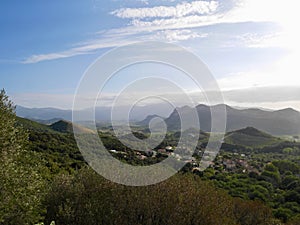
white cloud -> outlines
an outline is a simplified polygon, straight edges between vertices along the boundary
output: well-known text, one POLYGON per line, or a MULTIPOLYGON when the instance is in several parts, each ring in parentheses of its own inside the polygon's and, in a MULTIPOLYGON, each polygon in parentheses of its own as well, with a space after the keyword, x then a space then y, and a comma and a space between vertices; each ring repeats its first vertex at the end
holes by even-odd
POLYGON ((185 30, 169 30, 159 31, 155 37, 155 39, 164 40, 171 42, 182 41, 197 38, 201 38, 206 37, 209 35, 205 33, 203 34, 199 34, 199 33, 184 29, 185 30))
POLYGON ((28 64, 40 62, 42 61, 53 60, 65 58, 71 57, 76 55, 85 54, 84 52, 76 51, 76 49, 71 49, 71 50, 55 53, 44 54, 34 55, 31 56, 27 58, 23 61, 21 62, 24 64, 28 64))
POLYGON ((133 40, 121 39, 113 39, 108 37, 103 39, 90 41, 91 42, 87 42, 81 46, 72 48, 68 50, 55 53, 43 54, 33 55, 25 59, 22 63, 25 64, 37 63, 42 61, 53 60, 71 57, 86 54, 91 54, 95 51, 99 49, 115 47, 122 45, 130 44, 135 42, 137 40, 131 39, 133 40))
POLYGON ((22 61, 23 64, 27 64, 36 63, 49 60, 53 60, 71 57, 86 54, 91 54, 100 49, 107 48, 111 48, 125 45, 135 43, 141 41, 180 41, 197 38, 203 38, 207 36, 207 34, 200 34, 186 29, 180 30, 182 29, 166 30, 159 31, 154 30, 150 35, 147 31, 147 29, 143 30, 136 27, 130 27, 132 28, 117 29, 113 29, 108 31, 104 33, 103 32, 99 33, 100 38, 80 43, 68 50, 54 53, 33 55, 29 57, 22 61))
POLYGON ((179 29, 194 28, 198 28, 204 26, 213 25, 221 22, 220 19, 220 15, 211 15, 205 16, 195 15, 191 15, 189 16, 182 17, 178 18, 158 19, 157 19, 150 21, 145 21, 136 19, 131 22, 132 25, 140 30, 149 31, 161 30, 172 29, 179 29))
POLYGON ((181 17, 189 15, 200 14, 209 14, 215 12, 218 6, 218 2, 214 1, 195 1, 191 2, 186 2, 179 4, 175 6, 161 6, 142 8, 123 8, 113 11, 111 14, 121 18, 137 18, 142 19, 147 18, 160 17, 164 18, 169 17, 181 17))
POLYGON ((282 33, 276 33, 264 35, 259 34, 255 33, 246 33, 238 38, 242 44, 243 44, 248 47, 255 48, 275 47, 282 46, 283 48, 283 41, 282 43, 283 35, 282 33))

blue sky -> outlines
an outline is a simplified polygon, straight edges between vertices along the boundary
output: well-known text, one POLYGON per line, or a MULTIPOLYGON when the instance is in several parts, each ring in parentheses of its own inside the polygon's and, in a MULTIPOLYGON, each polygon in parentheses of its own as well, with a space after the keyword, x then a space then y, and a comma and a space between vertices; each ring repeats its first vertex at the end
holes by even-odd
MULTIPOLYGON (((300 54, 298 41, 299 35, 297 21, 299 21, 296 1, 243 0, 195 1, 157 0, 152 1, 142 0, 62 0, 45 1, 31 0, 23 1, 5 0, 0 2, 0 27, 1 31, 0 46, 0 87, 5 89, 15 102, 20 105, 32 107, 48 107, 71 108, 73 95, 84 72, 91 63, 110 49, 127 44, 139 41, 160 41, 169 42, 181 45, 199 56, 209 67, 224 92, 226 98, 226 91, 235 91, 237 96, 242 91, 248 90, 250 94, 260 89, 262 96, 274 93, 274 89, 280 90, 292 88, 297 91, 299 83, 299 74, 298 61, 300 54), (273 88, 272 92, 267 91, 273 88)), ((267 107, 272 108, 293 107, 299 109, 300 96, 293 91, 291 95, 285 91, 286 99, 271 98, 267 101, 258 98, 256 102, 245 97, 244 101, 233 98, 225 100, 233 105, 267 107)), ((114 84, 110 84, 111 90, 107 89, 108 93, 113 91, 114 84)))

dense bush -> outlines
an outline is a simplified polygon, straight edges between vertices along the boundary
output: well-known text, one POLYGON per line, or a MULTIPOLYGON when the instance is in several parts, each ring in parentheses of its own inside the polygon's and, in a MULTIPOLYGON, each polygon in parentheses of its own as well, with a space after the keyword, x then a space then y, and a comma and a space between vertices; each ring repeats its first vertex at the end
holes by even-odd
POLYGON ((247 225, 270 224, 272 218, 270 209, 257 202, 240 200, 229 197, 228 194, 213 187, 211 183, 202 180, 198 177, 190 174, 186 175, 179 174, 166 181, 155 185, 143 187, 131 187, 115 184, 108 181, 88 169, 80 171, 74 178, 69 176, 60 176, 56 178, 45 201, 47 212, 45 221, 48 225, 53 219, 58 225, 63 224, 175 224, 198 224, 209 225, 222 224, 226 225, 243 224, 247 225))

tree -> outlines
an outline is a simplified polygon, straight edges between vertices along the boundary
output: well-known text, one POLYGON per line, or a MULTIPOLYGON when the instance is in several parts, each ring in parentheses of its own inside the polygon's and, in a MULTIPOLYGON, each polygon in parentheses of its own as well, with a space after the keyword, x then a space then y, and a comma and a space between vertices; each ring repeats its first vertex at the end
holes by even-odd
POLYGON ((293 173, 294 174, 298 174, 300 173, 300 169, 299 165, 296 164, 296 163, 286 160, 278 160, 271 163, 275 166, 276 166, 281 174, 284 174, 289 171, 293 173))
POLYGON ((270 222, 273 220, 272 219, 272 215, 271 210, 260 202, 256 201, 247 201, 236 198, 235 200, 234 198, 234 215, 238 223, 238 224, 247 225, 261 225, 274 224, 270 222))
POLYGON ((273 184, 274 187, 278 187, 281 181, 281 179, 280 174, 278 168, 271 163, 266 165, 265 169, 261 175, 261 179, 265 180, 273 184))
POLYGON ((0 224, 28 224, 36 222, 39 220, 39 212, 38 208, 40 200, 39 198, 42 188, 42 181, 37 171, 38 165, 34 154, 27 151, 26 147, 28 140, 28 134, 21 127, 16 125, 16 121, 15 108, 13 104, 9 99, 4 90, 0 90, 0 95, 0 203, 0 224))
POLYGON ((15 127, 16 120, 16 116, 14 112, 15 108, 13 104, 9 99, 4 90, 1 90, 0 93, 0 142, 1 156, 5 158, 4 162, 5 161, 9 159, 8 155, 16 154, 22 149, 22 145, 26 142, 27 137, 25 133, 21 130, 15 127))
POLYGON ((274 213, 275 217, 281 219, 285 224, 291 216, 292 215, 292 211, 289 209, 283 208, 281 207, 279 208, 275 210, 274 209, 274 213))

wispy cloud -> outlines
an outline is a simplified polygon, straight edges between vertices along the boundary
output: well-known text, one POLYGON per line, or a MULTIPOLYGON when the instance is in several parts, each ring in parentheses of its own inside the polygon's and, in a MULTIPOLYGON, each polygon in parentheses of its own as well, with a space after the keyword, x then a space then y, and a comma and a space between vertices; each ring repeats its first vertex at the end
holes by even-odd
POLYGON ((223 41, 223 43, 221 47, 228 48, 238 47, 257 48, 273 48, 280 47, 282 48, 287 47, 288 43, 284 41, 286 40, 284 34, 281 32, 276 32, 275 29, 273 33, 266 31, 266 34, 252 32, 248 32, 241 35, 234 35, 230 36, 227 41, 223 41))
POLYGON ((171 7, 164 6, 140 8, 121 8, 110 13, 113 15, 122 18, 130 18, 132 20, 128 26, 117 29, 113 29, 103 32, 104 31, 99 32, 99 38, 83 43, 73 48, 63 51, 44 54, 36 54, 29 57, 21 62, 25 64, 36 63, 43 61, 66 58, 86 54, 90 54, 99 49, 115 47, 132 43, 139 41, 151 40, 168 41, 179 41, 202 37, 206 34, 199 34, 183 28, 195 27, 195 24, 191 25, 193 22, 193 16, 199 16, 201 19, 206 20, 203 14, 210 14, 217 10, 218 4, 216 1, 194 1, 189 3, 182 3, 171 7), (144 19, 148 17, 155 19, 148 24, 144 21, 135 19, 144 19), (166 18, 160 22, 158 18, 166 18))
POLYGON ((37 63, 42 61, 53 60, 72 57, 75 56, 87 54, 91 54, 100 49, 116 47, 117 46, 129 44, 133 43, 137 40, 132 39, 130 40, 118 38, 112 38, 106 37, 98 40, 94 40, 87 42, 81 46, 72 48, 68 50, 55 53, 43 54, 33 55, 29 57, 22 61, 22 63, 26 64, 37 63))
MULTIPOLYGON (((252 21, 258 22, 261 21, 278 21, 278 18, 273 18, 276 14, 278 8, 281 4, 275 4, 276 8, 262 8, 268 5, 265 1, 269 3, 274 2, 269 0, 260 1, 256 0, 232 0, 234 4, 232 8, 224 10, 223 3, 219 1, 195 1, 180 3, 173 6, 161 6, 133 8, 122 8, 114 10, 109 14, 125 20, 129 20, 127 26, 122 27, 99 32, 97 39, 82 43, 70 49, 63 51, 44 54, 36 54, 28 57, 21 63, 35 63, 43 61, 66 58, 84 54, 90 54, 100 49, 115 47, 128 44, 139 41, 155 40, 160 41, 168 41, 172 42, 181 41, 198 38, 204 38, 209 36, 198 29, 202 27, 225 23, 236 23, 252 21), (273 16, 265 16, 265 14, 272 14, 273 16)), ((274 33, 268 36, 262 37, 250 34, 239 38, 235 38, 236 42, 242 43, 246 47, 266 47, 270 46, 270 39, 274 45, 279 45, 283 43, 274 38, 274 33)))
POLYGON ((169 42, 180 41, 182 41, 197 38, 203 38, 208 36, 208 34, 207 33, 199 34, 198 32, 194 32, 190 30, 165 30, 157 33, 157 36, 156 34, 155 39, 165 40, 169 42))
POLYGON ((136 19, 131 22, 132 26, 136 27, 142 30, 154 31, 158 30, 175 29, 200 28, 198 27, 200 27, 217 24, 222 22, 220 19, 223 17, 219 14, 215 14, 217 15, 203 15, 205 16, 199 15, 192 15, 178 18, 156 19, 151 21, 147 21, 141 20, 136 19))
POLYGON ((82 52, 76 49, 71 49, 71 50, 59 52, 57 53, 41 54, 37 55, 33 55, 29 57, 22 61, 23 64, 27 64, 36 63, 43 61, 59 59, 66 58, 78 55, 84 54, 88 54, 88 52, 82 52))
POLYGON ((111 14, 121 18, 137 18, 141 19, 155 17, 169 18, 170 17, 181 17, 189 15, 200 14, 207 14, 215 12, 218 6, 218 2, 214 1, 194 1, 192 2, 186 2, 179 4, 175 6, 162 6, 142 8, 122 8, 111 12, 111 14))
POLYGON ((54 53, 33 55, 29 57, 22 61, 23 64, 29 64, 36 63, 49 60, 53 60, 67 58, 87 54, 92 54, 100 49, 116 47, 134 43, 141 41, 162 41, 173 42, 180 41, 197 38, 203 38, 207 36, 206 32, 201 34, 185 29, 184 30, 178 29, 173 29, 158 31, 150 34, 145 31, 137 31, 135 27, 134 29, 122 29, 118 30, 114 29, 110 31, 100 35, 99 39, 96 39, 77 44, 80 45, 64 51, 54 53))

